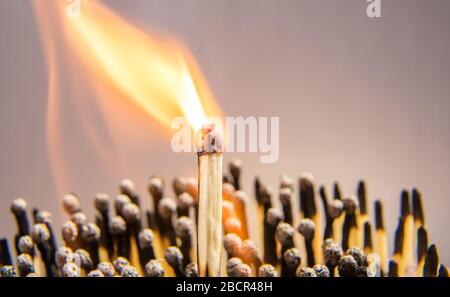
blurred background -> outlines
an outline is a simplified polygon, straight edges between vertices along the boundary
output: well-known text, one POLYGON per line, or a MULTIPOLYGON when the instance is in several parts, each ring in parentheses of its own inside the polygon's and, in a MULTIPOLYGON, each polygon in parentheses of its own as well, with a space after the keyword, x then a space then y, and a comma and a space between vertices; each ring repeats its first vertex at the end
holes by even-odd
MULTIPOLYGON (((359 179, 366 179, 371 202, 378 198, 385 202, 385 215, 391 246, 399 211, 400 190, 416 187, 423 193, 426 219, 431 243, 436 243, 445 264, 450 265, 450 240, 447 229, 450 223, 450 51, 450 2, 446 0, 423 1, 419 0, 382 1, 381 18, 367 18, 366 11, 368 2, 361 0, 288 0, 279 1, 137 0, 131 1, 110 0, 101 2, 143 32, 158 32, 182 42, 199 64, 223 114, 227 116, 280 116, 280 158, 276 164, 259 164, 260 153, 235 153, 226 155, 224 159, 240 158, 243 162, 243 189, 253 198, 253 180, 256 175, 276 188, 279 176, 284 173, 296 178, 304 171, 313 173, 317 184, 324 184, 330 192, 333 181, 339 181, 345 194, 354 194, 359 179)), ((171 131, 131 106, 119 106, 120 113, 114 114, 118 139, 110 143, 97 110, 89 102, 94 94, 84 81, 70 54, 61 51, 57 57, 58 96, 62 112, 59 126, 64 164, 51 165, 47 137, 49 71, 32 0, 0 1, 0 235, 12 238, 16 226, 8 207, 14 198, 22 196, 32 205, 52 212, 54 221, 58 226, 67 219, 62 211, 61 201, 63 193, 74 192, 79 195, 85 211, 92 217, 92 199, 96 193, 104 192, 114 196, 121 178, 129 177, 134 181, 145 204, 150 203, 146 187, 149 176, 156 174, 165 178, 168 185, 174 176, 196 176, 196 154, 171 152, 170 143, 171 131), (88 126, 96 131, 106 148, 99 155, 80 116, 89 117, 88 126), (60 172, 64 172, 64 183, 58 180, 60 172)), ((55 39, 54 46, 58 50, 64 47, 63 40, 55 39)))

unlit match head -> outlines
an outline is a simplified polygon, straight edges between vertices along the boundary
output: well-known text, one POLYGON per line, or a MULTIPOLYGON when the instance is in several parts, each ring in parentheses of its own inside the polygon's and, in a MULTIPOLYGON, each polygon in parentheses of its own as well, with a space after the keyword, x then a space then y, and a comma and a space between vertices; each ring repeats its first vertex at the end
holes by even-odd
POLYGON ((140 230, 138 237, 138 244, 140 248, 145 249, 143 248, 148 248, 153 246, 154 239, 154 235, 152 230, 148 228, 147 228, 140 230))
POLYGON ((107 213, 109 210, 109 204, 111 199, 110 199, 109 195, 102 193, 100 193, 96 195, 94 200, 94 204, 97 210, 101 213, 107 213))
POLYGON ((147 277, 163 277, 165 274, 164 270, 159 260, 150 260, 145 266, 145 273, 147 277))
POLYGON ((344 256, 339 260, 338 267, 339 276, 344 277, 351 277, 355 276, 356 271, 358 267, 358 263, 356 261, 352 256, 348 255, 344 256))
POLYGON ((130 265, 123 267, 121 272, 120 273, 121 277, 139 277, 139 276, 138 272, 136 268, 130 265))
POLYGON ((124 205, 122 210, 122 214, 125 220, 129 223, 133 223, 138 222, 141 218, 141 212, 140 207, 133 203, 129 203, 124 205))
POLYGON ((186 266, 185 271, 186 278, 187 277, 197 277, 199 276, 198 271, 198 267, 196 263, 190 263, 186 266))
POLYGON ((270 208, 267 210, 266 217, 266 222, 271 226, 275 228, 284 218, 284 215, 282 211, 278 208, 270 208))
POLYGON ((269 264, 263 264, 265 265, 261 265, 258 270, 258 276, 261 277, 278 277, 278 273, 275 268, 275 267, 269 264))
POLYGON ((227 200, 223 200, 222 203, 222 216, 224 219, 228 218, 233 217, 236 215, 236 211, 233 203, 227 200))
POLYGON ((302 219, 299 223, 297 227, 298 232, 307 240, 309 241, 313 239, 314 238, 315 230, 315 223, 311 219, 305 218, 307 219, 302 219))
POLYGON ((40 223, 34 225, 31 231, 31 235, 33 240, 36 244, 41 244, 49 240, 50 238, 50 233, 48 229, 47 225, 40 223))
POLYGON ((258 256, 258 252, 257 247, 254 241, 250 239, 247 239, 242 242, 242 250, 241 248, 242 253, 242 257, 245 262, 253 262, 258 256))
POLYGON ((64 240, 64 241, 68 242, 72 242, 75 241, 78 236, 78 228, 76 224, 72 221, 66 221, 62 226, 61 233, 64 240))
POLYGON ((82 233, 81 233, 84 240, 85 240, 88 242, 95 242, 99 241, 101 235, 101 231, 99 227, 94 223, 88 223, 82 227, 82 233))
POLYGON ((74 263, 70 262, 65 264, 64 264, 61 270, 62 276, 65 277, 79 277, 80 275, 80 268, 74 263))
POLYGON ((337 218, 343 213, 344 209, 344 203, 341 201, 343 200, 335 199, 330 200, 328 206, 328 211, 331 218, 335 219, 337 218))
POLYGON ((166 198, 161 199, 158 206, 158 212, 163 218, 168 219, 172 217, 176 212, 177 207, 176 203, 173 199, 169 197, 164 197, 166 198))
POLYGON ((307 267, 302 267, 298 270, 297 275, 297 277, 317 277, 317 276, 314 269, 307 267))
POLYGON ((237 234, 233 233, 229 233, 224 236, 223 240, 223 244, 226 251, 228 255, 232 256, 232 257, 240 255, 242 247, 242 240, 237 234))
POLYGON ((70 194, 66 194, 63 198, 63 207, 64 209, 69 215, 79 211, 81 210, 80 203, 78 198, 75 194, 71 193, 70 194))
POLYGON ((119 216, 114 216, 109 223, 109 227, 112 234, 117 234, 115 235, 124 234, 126 231, 126 224, 123 218, 119 216))
POLYGON ((327 266, 319 264, 317 264, 313 266, 313 268, 318 278, 319 277, 330 277, 330 272, 327 266))
POLYGON ((113 277, 115 273, 115 269, 113 265, 109 262, 102 262, 98 264, 97 269, 102 272, 105 277, 113 277))
POLYGON ((189 217, 183 216, 182 216, 178 218, 177 219, 175 223, 175 232, 178 237, 182 238, 187 239, 191 237, 193 233, 194 225, 192 221, 189 217))
POLYGON ((196 149, 199 155, 203 154, 214 153, 223 153, 223 141, 221 135, 217 132, 214 124, 208 124, 203 126, 196 136, 197 137, 196 144, 197 142, 196 149))
POLYGON ((229 217, 224 223, 224 229, 226 234, 231 233, 242 234, 242 224, 240 220, 238 218, 234 217, 229 217))
POLYGON ((27 207, 27 203, 25 199, 21 198, 16 198, 18 199, 14 199, 12 203, 10 208, 12 213, 16 215, 20 215, 26 212, 27 207))
POLYGON ((25 235, 20 237, 18 242, 18 246, 20 253, 32 254, 34 249, 34 243, 31 237, 27 235, 25 235))

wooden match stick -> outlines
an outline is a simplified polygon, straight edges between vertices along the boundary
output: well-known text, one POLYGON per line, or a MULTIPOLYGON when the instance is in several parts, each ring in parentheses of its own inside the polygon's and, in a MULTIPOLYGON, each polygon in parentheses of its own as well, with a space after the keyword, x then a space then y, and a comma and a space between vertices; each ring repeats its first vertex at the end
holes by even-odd
POLYGON ((198 177, 199 205, 198 228, 198 264, 200 276, 219 276, 221 271, 220 267, 222 236, 222 178, 223 156, 223 148, 222 139, 215 129, 215 125, 204 125, 200 133, 199 145, 197 146, 198 162, 198 177))
POLYGON ((383 274, 387 272, 388 266, 387 268, 388 260, 388 246, 387 237, 385 229, 383 213, 383 206, 381 201, 377 200, 375 203, 375 227, 376 231, 375 244, 375 252, 380 256, 380 260, 381 272, 383 274))
POLYGON ((428 246, 428 237, 427 232, 424 226, 421 226, 417 231, 417 276, 423 276, 423 268, 428 246))
POLYGON ((11 205, 11 211, 13 214, 15 218, 17 226, 17 234, 15 242, 15 247, 17 252, 18 250, 18 241, 19 237, 26 235, 29 235, 29 224, 27 215, 26 211, 27 207, 27 205, 26 201, 22 198, 16 198, 11 205))
POLYGON ((153 232, 152 230, 148 228, 143 228, 140 232, 138 236, 139 251, 140 259, 140 263, 143 271, 145 271, 145 267, 148 262, 156 258, 154 246, 154 237, 153 232))
POLYGON ((93 264, 95 267, 100 263, 99 248, 100 239, 101 235, 101 231, 99 227, 94 223, 89 223, 85 225, 81 231, 81 234, 86 244, 86 249, 88 252, 92 260, 93 264))
POLYGON ((439 260, 439 256, 435 244, 432 244, 428 249, 425 258, 423 270, 423 276, 426 277, 436 277, 438 273, 438 267, 440 262, 439 260))
POLYGON ((267 210, 266 215, 264 222, 264 262, 275 266, 278 262, 276 241, 275 240, 276 229, 278 225, 283 219, 283 214, 280 209, 276 208, 271 208, 267 210))
POLYGON ((306 250, 307 254, 307 263, 308 267, 312 267, 316 264, 315 261, 314 251, 313 244, 313 239, 315 235, 315 226, 314 222, 310 219, 302 219, 299 223, 297 227, 297 231, 303 236, 305 243, 306 250))
POLYGON ((192 262, 191 258, 191 254, 192 240, 194 226, 192 221, 189 217, 181 216, 176 220, 175 227, 175 232, 177 237, 181 239, 181 244, 180 249, 183 255, 183 268, 186 268, 188 264, 192 262))
POLYGON ((100 214, 100 215, 96 220, 97 224, 101 230, 101 242, 102 246, 101 251, 101 258, 105 248, 108 255, 103 256, 102 261, 107 259, 112 260, 114 256, 114 245, 111 233, 109 229, 109 217, 110 201, 110 197, 106 194, 100 193, 95 196, 94 201, 95 207, 100 214))
POLYGON ((401 193, 401 216, 404 222, 404 236, 402 256, 403 262, 402 260, 402 265, 404 266, 401 268, 405 270, 400 273, 405 273, 409 276, 414 269, 413 250, 414 250, 413 245, 413 239, 414 221, 410 205, 410 196, 408 191, 404 190, 401 193))
POLYGON ((365 253, 368 254, 372 253, 373 251, 372 231, 371 223, 368 221, 367 220, 364 224, 364 241, 363 248, 365 253))
POLYGON ((358 200, 353 196, 349 196, 342 201, 344 202, 345 216, 344 223, 342 233, 342 250, 346 250, 350 247, 358 247, 362 245, 358 241, 358 223, 357 219, 358 209, 358 200))
POLYGON ((405 223, 404 219, 400 217, 398 221, 397 227, 395 231, 394 244, 394 253, 393 258, 397 264, 398 270, 398 276, 404 276, 404 265, 403 261, 404 241, 405 223))

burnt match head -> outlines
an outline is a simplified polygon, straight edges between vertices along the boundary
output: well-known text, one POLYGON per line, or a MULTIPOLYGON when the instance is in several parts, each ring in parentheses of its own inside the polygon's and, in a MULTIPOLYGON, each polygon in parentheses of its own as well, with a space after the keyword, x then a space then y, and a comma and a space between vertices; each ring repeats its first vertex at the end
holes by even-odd
POLYGON ((129 203, 125 205, 124 205, 122 209, 122 214, 125 220, 129 223, 135 223, 140 221, 141 217, 141 211, 138 205, 137 205, 133 203, 129 203))
POLYGON ((77 249, 75 252, 76 256, 77 254, 80 260, 80 267, 82 268, 86 271, 91 271, 94 265, 90 255, 86 250, 82 249, 77 249))
POLYGON ((287 206, 291 205, 292 196, 292 192, 291 188, 285 187, 286 188, 281 188, 279 192, 279 197, 280 201, 283 206, 287 206))
POLYGON ((385 226, 384 228, 383 212, 383 208, 382 203, 380 200, 376 200, 378 201, 375 201, 375 224, 376 230, 384 230, 385 226))
POLYGON ((199 276, 198 271, 198 267, 196 263, 189 263, 185 268, 185 273, 186 277, 197 277, 199 276))
POLYGON ((117 196, 114 202, 114 206, 116 210, 117 214, 122 214, 123 207, 128 204, 131 203, 131 198, 130 200, 129 196, 122 194, 121 194, 117 196))
POLYGON ((232 258, 228 261, 227 266, 227 272, 229 277, 250 277, 252 274, 252 270, 249 265, 246 264, 232 259, 236 259, 237 258, 232 258))
POLYGON ((422 196, 420 192, 415 188, 412 191, 412 205, 414 220, 422 225, 425 224, 425 220, 424 215, 422 204, 422 196))
POLYGON ((411 212, 409 197, 409 192, 405 190, 403 190, 400 195, 401 199, 400 207, 401 209, 401 218, 404 218, 412 213, 411 212))
POLYGON ((279 179, 280 185, 279 184, 280 189, 284 189, 287 188, 293 191, 294 185, 294 181, 291 177, 286 174, 282 174, 279 179))
POLYGON ((150 260, 145 266, 145 275, 148 277, 163 277, 165 274, 164 270, 159 260, 150 260))
POLYGON ((71 249, 67 247, 62 246, 57 249, 55 255, 55 261, 58 268, 62 268, 63 265, 68 262, 73 253, 71 249))
POLYGON ((315 264, 313 268, 318 278, 319 277, 330 277, 330 272, 327 266, 319 264, 315 264))
POLYGON ((115 269, 118 273, 121 273, 124 267, 129 266, 130 264, 128 260, 126 258, 118 256, 120 257, 116 258, 113 262, 113 265, 115 269))
POLYGON ((197 136, 196 144, 197 142, 196 149, 199 155, 210 153, 223 153, 223 140, 220 134, 218 133, 214 124, 208 124, 203 126, 202 126, 201 130, 197 132, 196 138, 197 136))
POLYGON ((36 223, 51 224, 52 220, 52 216, 50 212, 43 210, 37 212, 35 217, 36 223))
POLYGON ((331 218, 335 219, 337 218, 343 213, 344 209, 344 203, 342 202, 343 201, 338 199, 334 199, 328 202, 328 211, 331 218))
POLYGON ((275 227, 284 219, 283 211, 278 208, 270 208, 267 210, 266 217, 266 221, 270 226, 275 227))
POLYGON ((232 257, 240 255, 242 246, 242 240, 237 234, 233 233, 229 233, 224 236, 223 240, 223 244, 226 251, 228 255, 232 257))
POLYGON ((151 196, 157 197, 161 196, 164 188, 164 182, 161 177, 157 176, 152 176, 151 178, 150 176, 149 184, 148 188, 150 193, 153 195, 151 196))
POLYGON ((130 265, 123 267, 120 273, 121 277, 139 277, 139 276, 138 272, 136 268, 130 265))
POLYGON ((355 277, 368 277, 369 270, 367 266, 358 266, 355 272, 355 277))
POLYGON ((173 199, 169 197, 164 197, 166 198, 161 199, 158 205, 158 212, 163 218, 168 219, 172 217, 175 213, 177 208, 176 202, 173 199))
POLYGON ((418 261, 422 260, 425 256, 427 251, 428 245, 428 236, 425 227, 422 226, 418 228, 417 233, 417 257, 418 261))
POLYGON ((29 254, 21 254, 17 257, 16 262, 17 266, 19 271, 19 273, 21 276, 25 276, 29 274, 30 273, 35 272, 34 268, 34 264, 33 259, 29 254))
POLYGON ((67 194, 63 197, 63 202, 62 202, 64 210, 70 215, 76 212, 77 212, 81 211, 81 207, 80 204, 79 199, 75 194, 71 193, 67 194))
POLYGON ((299 223, 297 227, 298 232, 307 240, 309 241, 313 239, 314 238, 315 230, 315 222, 310 219, 302 219, 299 223))
POLYGON ((438 268, 440 263, 438 252, 436 247, 435 244, 431 244, 426 253, 425 258, 423 269, 423 276, 426 277, 436 277, 438 272, 438 268))
POLYGON ((82 232, 81 234, 84 240, 85 240, 88 242, 97 242, 100 240, 101 232, 100 228, 94 223, 88 223, 82 227, 82 232))
POLYGON ((278 273, 275 268, 275 267, 269 264, 264 264, 260 266, 258 270, 258 276, 261 277, 278 277, 278 273))
POLYGON ((27 254, 32 255, 34 250, 34 243, 31 237, 27 235, 24 235, 19 238, 18 244, 19 252, 21 253, 25 253, 27 254))
POLYGON ((288 246, 293 245, 293 236, 295 232, 294 228, 290 225, 286 223, 282 222, 278 224, 278 225, 275 232, 275 238, 280 242, 282 246, 288 246))
POLYGON ((76 224, 72 221, 66 221, 62 226, 61 233, 64 240, 64 241, 68 242, 72 242, 76 240, 78 236, 78 228, 76 224))
POLYGON ((31 235, 33 240, 36 244, 41 244, 48 241, 50 238, 50 233, 48 228, 47 225, 40 223, 34 225, 31 231, 31 235))
POLYGON ((317 276, 314 269, 307 267, 302 267, 298 270, 297 275, 297 277, 317 277, 317 276))
POLYGON ((175 246, 170 246, 166 248, 164 253, 164 257, 167 262, 172 267, 182 267, 183 255, 179 248, 175 246))
POLYGON ((135 185, 133 181, 131 179, 127 178, 120 181, 119 189, 120 193, 127 195, 133 195, 135 192, 135 185))
POLYGON ((16 215, 21 215, 26 212, 27 207, 27 203, 25 199, 21 198, 17 198, 13 200, 13 201, 10 208, 12 213, 16 215))
POLYGON ((69 262, 64 264, 61 270, 61 273, 63 277, 79 277, 80 275, 80 270, 79 266, 72 262, 69 262))
POLYGON ((339 260, 338 267, 339 276, 344 277, 354 277, 357 269, 358 268, 358 264, 354 258, 350 255, 345 255, 347 256, 344 256, 339 260))
POLYGON ((185 192, 182 193, 177 196, 178 207, 179 205, 180 209, 190 209, 188 208, 194 205, 194 199, 189 193, 185 192))
POLYGON ((113 277, 116 271, 115 270, 114 265, 109 262, 102 262, 98 264, 97 269, 102 272, 105 277, 113 277))
POLYGON ((236 158, 232 160, 231 160, 229 164, 229 169, 230 173, 234 176, 239 177, 239 176, 241 172, 242 166, 242 162, 240 159, 236 159, 236 158))
POLYGON ((299 266, 301 262, 301 258, 300 253, 297 248, 289 248, 291 249, 287 249, 283 254, 283 259, 287 266, 294 269, 299 266))
POLYGON ((397 227, 395 231, 394 251, 394 254, 402 254, 403 250, 404 240, 405 223, 404 218, 399 218, 397 227))
POLYGON ((97 210, 101 213, 107 213, 109 210, 109 204, 111 199, 110 199, 109 195, 102 193, 100 193, 96 195, 94 199, 94 204, 97 210))
POLYGON ((120 216, 114 216, 109 223, 109 227, 112 234, 117 234, 115 235, 123 234, 125 233, 127 228, 124 219, 120 216))
POLYGON ((367 201, 366 194, 366 186, 364 181, 362 180, 358 183, 357 192, 357 193, 359 204, 361 214, 363 215, 367 214, 367 210, 366 201, 367 201))
POLYGON ((175 177, 172 183, 172 186, 176 196, 178 196, 185 192, 186 192, 186 179, 183 177, 175 177))
POLYGON ((87 277, 104 277, 104 275, 101 271, 96 269, 97 270, 94 270, 90 271, 87 275, 87 277))
POLYGON ((336 243, 332 240, 331 239, 327 239, 324 243, 322 247, 323 251, 323 256, 327 266, 330 267, 335 267, 338 263, 340 259, 343 255, 343 251, 340 245, 336 243))
POLYGON ((243 263, 241 259, 238 257, 230 257, 232 258, 228 259, 226 266, 227 274, 230 275, 233 271, 234 268, 239 265, 243 263))
POLYGON ((85 214, 83 212, 79 211, 72 214, 70 220, 72 221, 80 228, 86 224, 87 222, 87 218, 85 214))
POLYGON ((14 266, 12 265, 6 265, 2 267, 1 266, 0 272, 0 276, 3 277, 16 277, 16 271, 14 266))
POLYGON ((152 230, 148 228, 147 228, 140 230, 138 237, 138 244, 141 249, 147 248, 153 246, 154 239, 154 235, 152 230))
POLYGON ((346 253, 348 255, 352 256, 359 266, 368 266, 367 257, 363 251, 359 248, 357 247, 353 247, 349 249, 348 249, 346 253))
POLYGON ((260 189, 259 196, 262 203, 266 204, 270 204, 271 202, 271 198, 273 195, 273 190, 271 186, 269 185, 262 185, 260 189))
POLYGON ((183 216, 182 216, 178 218, 177 219, 175 223, 175 232, 178 237, 186 239, 191 237, 193 233, 194 229, 194 225, 192 221, 189 217, 183 216))
POLYGON ((354 214, 357 209, 359 204, 358 201, 354 195, 351 195, 343 199, 344 207, 344 209, 346 213, 351 215, 354 214))

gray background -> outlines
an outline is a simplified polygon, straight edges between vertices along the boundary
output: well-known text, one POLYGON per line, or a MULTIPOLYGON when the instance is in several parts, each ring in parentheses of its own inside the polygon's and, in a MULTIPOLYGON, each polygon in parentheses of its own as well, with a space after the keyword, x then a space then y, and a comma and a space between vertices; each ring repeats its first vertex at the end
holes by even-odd
MULTIPOLYGON (((450 0, 411 0, 382 1, 382 19, 369 19, 365 13, 367 2, 362 0, 196 1, 137 0, 131 1, 103 1, 125 18, 144 30, 156 29, 175 36, 184 42, 199 62, 225 115, 236 116, 279 116, 281 125, 279 163, 261 166, 258 154, 233 154, 244 161, 244 189, 251 193, 253 175, 258 174, 266 182, 275 186, 279 175, 284 172, 296 177, 305 170, 314 173, 316 180, 330 187, 334 180, 340 181, 345 193, 353 193, 358 179, 365 178, 368 182, 370 199, 380 198, 385 202, 387 225, 391 239, 399 211, 399 194, 401 189, 416 186, 423 192, 426 216, 431 242, 437 243, 445 263, 450 264, 450 240, 448 236, 450 196, 450 58, 450 0)), ((23 195, 30 203, 53 212, 55 223, 60 224, 65 218, 60 209, 61 196, 53 180, 49 166, 45 136, 45 123, 47 100, 47 69, 31 2, 24 0, 1 0, 0 5, 0 185, 0 234, 12 238, 14 223, 9 208, 11 199, 23 195)), ((158 174, 168 178, 178 175, 195 174, 195 155, 175 154, 169 150, 170 138, 154 123, 143 125, 141 119, 123 125, 137 125, 142 129, 127 138, 116 163, 105 164, 98 161, 89 146, 89 142, 79 130, 76 113, 63 128, 70 148, 70 187, 61 191, 74 191, 81 196, 87 212, 92 216, 91 199, 96 192, 116 193, 116 185, 122 177, 132 177, 147 204, 146 183, 149 175, 158 174)), ((74 96, 69 89, 61 92, 68 97, 74 96)), ((60 78, 63 82, 66 74, 62 73, 60 78)))

